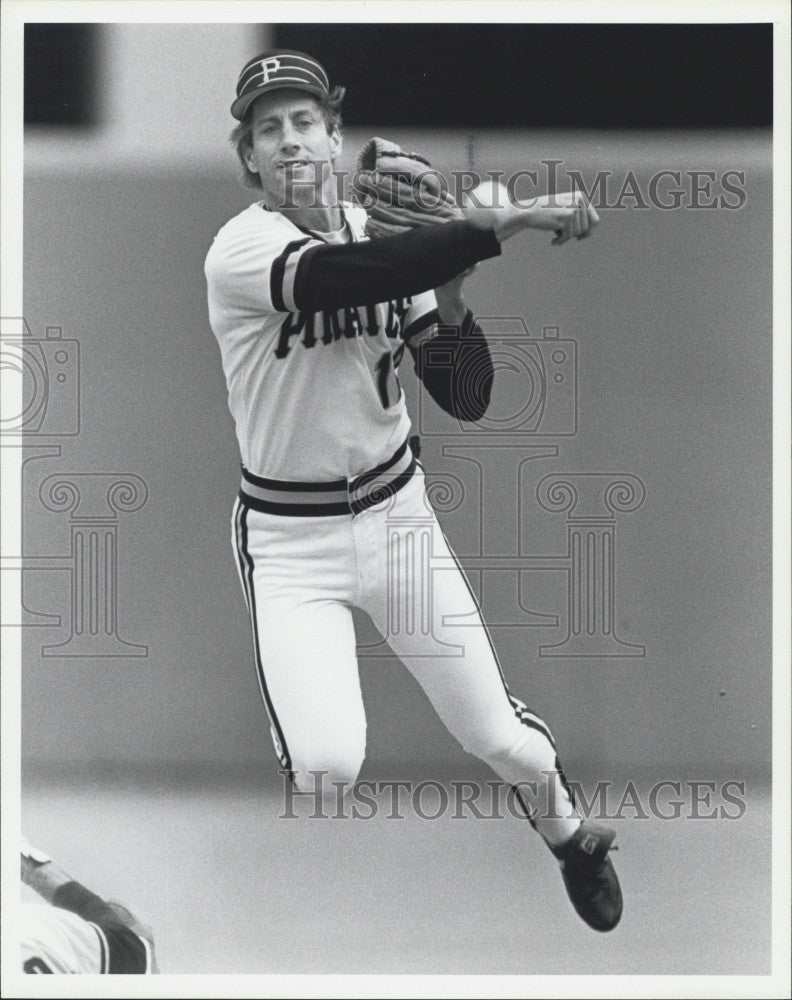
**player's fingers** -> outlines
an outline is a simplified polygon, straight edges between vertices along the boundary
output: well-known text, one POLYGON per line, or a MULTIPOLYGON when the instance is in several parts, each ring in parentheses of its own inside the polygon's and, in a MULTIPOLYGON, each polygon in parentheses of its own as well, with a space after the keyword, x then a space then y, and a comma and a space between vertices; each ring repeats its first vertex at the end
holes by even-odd
POLYGON ((592 227, 592 224, 589 204, 586 202, 583 207, 582 218, 581 235, 584 236, 588 235, 592 227))
POLYGON ((585 213, 585 206, 583 198, 580 192, 575 189, 571 192, 572 200, 571 234, 577 238, 587 228, 584 224, 583 217, 585 213))
POLYGON ((585 207, 586 211, 585 223, 581 228, 581 232, 577 239, 582 239, 590 236, 593 228, 600 223, 599 217, 593 207, 587 202, 585 207))
POLYGON ((578 211, 579 219, 580 234, 575 235, 580 235, 588 231, 589 227, 589 201, 587 196, 581 191, 576 188, 573 189, 574 203, 575 207, 578 211))
POLYGON ((552 216, 556 228, 566 229, 572 226, 576 212, 574 207, 567 206, 562 208, 557 208, 554 212, 552 216))
POLYGON ((557 208, 553 215, 555 224, 554 231, 556 235, 556 239, 552 241, 552 245, 561 245, 570 239, 574 234, 575 217, 578 211, 573 207, 557 208))
POLYGON ((583 200, 578 213, 578 219, 579 231, 576 235, 580 238, 588 234, 589 228, 589 217, 585 200, 583 200))

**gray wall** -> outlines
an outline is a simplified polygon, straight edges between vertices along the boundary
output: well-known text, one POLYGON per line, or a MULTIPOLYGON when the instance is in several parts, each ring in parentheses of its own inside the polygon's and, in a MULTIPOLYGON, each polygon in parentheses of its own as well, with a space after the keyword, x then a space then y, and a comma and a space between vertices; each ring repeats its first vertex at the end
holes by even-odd
MULTIPOLYGON (((536 460, 527 471, 523 543, 530 554, 561 554, 567 545, 564 518, 540 510, 532 496, 537 479, 554 471, 631 472, 647 485, 644 506, 618 519, 617 625, 623 639, 647 646, 644 659, 553 659, 537 656, 539 645, 563 638, 561 629, 495 629, 496 640, 512 689, 549 719, 566 760, 648 768, 695 767, 706 777, 717 770, 770 768, 771 198, 769 136, 655 136, 399 135, 400 140, 428 151, 439 166, 515 169, 559 153, 573 169, 635 170, 644 183, 655 169, 746 170, 747 204, 739 211, 610 210, 591 241, 551 250, 545 235, 527 234, 507 244, 502 259, 484 263, 469 282, 469 302, 481 316, 523 316, 534 335, 550 324, 579 341, 579 434, 561 441, 559 457, 536 460)), ((122 161, 58 171, 29 159, 25 183, 25 315, 37 336, 50 324, 81 342, 82 423, 80 436, 62 440, 62 457, 28 463, 25 484, 25 547, 28 555, 68 552, 69 518, 44 510, 36 497, 40 480, 54 472, 131 472, 142 477, 150 490, 146 507, 119 520, 119 635, 150 646, 145 659, 42 658, 40 645, 66 638, 69 629, 26 629, 23 693, 24 756, 27 763, 110 761, 274 761, 253 671, 248 623, 231 555, 229 517, 238 478, 238 456, 217 349, 206 318, 202 262, 214 232, 254 196, 237 184, 230 152, 227 165, 198 170, 189 162, 125 168, 122 161)), ((382 660, 362 665, 372 767, 398 760, 465 762, 400 664, 382 660)), ((27 572, 27 606, 69 616, 69 582, 65 571, 27 572)), ((524 579, 530 608, 560 614, 566 597, 558 574, 530 573, 524 579)), ((443 522, 459 554, 476 553, 477 511, 465 505, 443 522)), ((440 454, 441 439, 425 445, 426 466, 465 478, 470 469, 440 454)), ((513 469, 485 488, 493 496, 513 493, 513 469)), ((497 384, 501 402, 520 389, 506 377, 497 384)), ((365 135, 347 135, 347 167, 365 135)), ((497 591, 485 597, 485 608, 497 617, 497 591)), ((405 389, 413 402, 416 388, 405 374, 405 389)))

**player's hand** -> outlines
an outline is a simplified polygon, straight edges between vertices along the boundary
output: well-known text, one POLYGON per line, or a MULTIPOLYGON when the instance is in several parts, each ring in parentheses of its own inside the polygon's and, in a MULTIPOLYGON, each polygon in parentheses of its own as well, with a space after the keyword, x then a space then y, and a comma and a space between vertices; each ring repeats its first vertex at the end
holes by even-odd
POLYGON ((551 245, 561 245, 573 237, 580 239, 590 236, 592 230, 601 220, 583 192, 577 190, 538 197, 526 202, 515 202, 509 198, 507 190, 503 185, 488 180, 474 189, 464 207, 465 218, 479 229, 492 229, 498 241, 502 242, 522 230, 529 228, 550 231, 556 235, 551 245))
POLYGON ((527 227, 555 232, 555 237, 550 244, 555 246, 563 244, 573 237, 580 239, 589 237, 593 229, 600 221, 599 216, 584 194, 577 189, 569 192, 557 193, 540 197, 522 206, 529 215, 530 219, 527 227))

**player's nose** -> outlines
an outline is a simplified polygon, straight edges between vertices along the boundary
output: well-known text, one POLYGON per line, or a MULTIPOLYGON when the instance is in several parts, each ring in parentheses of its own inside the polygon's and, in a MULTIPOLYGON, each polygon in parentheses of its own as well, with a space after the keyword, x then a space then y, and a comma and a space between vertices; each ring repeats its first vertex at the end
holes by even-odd
POLYGON ((281 137, 281 149, 285 152, 292 152, 299 148, 300 144, 299 135, 292 125, 286 124, 283 129, 281 137))

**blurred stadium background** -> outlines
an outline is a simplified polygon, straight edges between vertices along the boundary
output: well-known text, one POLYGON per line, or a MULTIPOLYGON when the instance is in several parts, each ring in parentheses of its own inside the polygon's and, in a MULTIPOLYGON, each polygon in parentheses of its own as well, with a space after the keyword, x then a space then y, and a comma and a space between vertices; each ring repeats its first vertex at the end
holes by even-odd
MULTIPOLYGON (((25 551, 30 556, 69 552, 69 520, 42 507, 38 487, 53 472, 129 472, 146 481, 148 504, 118 526, 119 636, 149 646, 146 658, 42 657, 42 646, 67 639, 71 612, 67 573, 28 571, 24 582, 27 607, 61 616, 63 628, 26 628, 23 685, 23 816, 28 834, 96 888, 144 907, 158 930, 163 972, 760 973, 769 969, 771 677, 771 38, 769 26, 434 26, 105 24, 29 26, 26 46, 24 294, 26 319, 37 338, 51 325, 80 342, 81 433, 61 441, 61 457, 28 461, 23 484, 25 551), (533 502, 534 483, 552 471, 627 472, 644 481, 647 501, 618 522, 617 626, 623 640, 646 645, 645 658, 540 658, 538 646, 563 639, 566 584, 554 574, 528 572, 521 581, 531 610, 562 615, 557 628, 498 628, 494 636, 512 689, 551 722, 568 774, 586 784, 610 778, 618 792, 631 780, 645 792, 658 780, 745 782, 747 807, 740 821, 642 820, 628 807, 618 822, 627 907, 623 927, 605 942, 576 923, 550 859, 517 822, 279 822, 281 790, 252 666, 249 628, 231 554, 229 517, 238 481, 238 457, 218 352, 207 321, 202 265, 215 231, 256 196, 242 185, 228 136, 236 75, 244 61, 270 44, 311 50, 348 91, 342 168, 351 171, 364 140, 379 133, 425 153, 438 168, 515 171, 552 159, 588 178, 611 170, 617 195, 629 170, 645 188, 658 170, 744 172, 745 204, 738 210, 606 208, 595 240, 551 252, 542 237, 513 241, 469 281, 469 302, 480 316, 523 317, 533 335, 552 325, 579 344, 579 432, 528 469, 524 552, 563 554, 567 527, 533 502)), ((388 657, 361 664, 370 735, 364 778, 491 778, 450 739, 406 670, 388 657)), ((477 519, 454 511, 443 522, 459 554, 477 555, 477 519)), ((424 445, 427 468, 465 474, 431 437, 424 445)), ((485 496, 514 489, 510 482, 487 482, 485 496)), ((483 606, 495 621, 499 597, 495 587, 483 606)))

